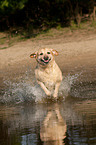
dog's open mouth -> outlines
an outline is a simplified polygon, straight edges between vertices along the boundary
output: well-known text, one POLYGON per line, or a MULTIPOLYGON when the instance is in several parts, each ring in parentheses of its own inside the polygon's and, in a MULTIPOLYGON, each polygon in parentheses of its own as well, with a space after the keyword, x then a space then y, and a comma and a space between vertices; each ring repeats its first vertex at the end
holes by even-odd
POLYGON ((44 64, 48 64, 51 59, 41 59, 40 61, 44 63, 44 64))

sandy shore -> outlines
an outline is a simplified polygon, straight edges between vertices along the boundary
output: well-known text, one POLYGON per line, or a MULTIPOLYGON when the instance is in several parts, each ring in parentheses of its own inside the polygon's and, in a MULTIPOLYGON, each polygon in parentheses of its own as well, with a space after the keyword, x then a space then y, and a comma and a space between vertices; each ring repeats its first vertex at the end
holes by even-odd
POLYGON ((64 74, 65 73, 71 73, 75 71, 79 71, 80 72, 83 68, 83 70, 85 69, 89 71, 92 69, 96 69, 96 34, 86 35, 88 34, 84 35, 80 34, 80 36, 75 34, 76 35, 71 35, 68 37, 63 37, 44 39, 38 40, 40 39, 34 39, 34 42, 32 39, 26 40, 28 41, 20 42, 18 43, 13 46, 6 49, 0 50, 0 68, 1 72, 0 77, 2 78, 6 73, 10 75, 10 73, 14 72, 18 74, 19 72, 23 72, 22 73, 27 70, 28 67, 30 67, 34 70, 36 63, 35 59, 32 59, 29 57, 31 53, 32 53, 40 48, 46 47, 55 49, 59 52, 59 56, 56 57, 56 60, 60 67, 64 74))

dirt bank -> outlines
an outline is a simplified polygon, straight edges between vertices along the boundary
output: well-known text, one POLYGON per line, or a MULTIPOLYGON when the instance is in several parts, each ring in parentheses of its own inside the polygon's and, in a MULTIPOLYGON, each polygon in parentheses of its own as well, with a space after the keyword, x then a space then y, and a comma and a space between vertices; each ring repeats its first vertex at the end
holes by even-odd
MULTIPOLYGON (((29 39, 29 40, 23 42, 19 42, 13 46, 6 49, 0 50, 0 68, 1 72, 0 76, 1 78, 5 76, 3 75, 9 75, 13 72, 15 72, 15 74, 24 73, 28 68, 32 68, 34 70, 36 64, 35 60, 30 58, 30 54, 42 47, 47 47, 55 49, 59 52, 59 56, 56 57, 56 60, 60 67, 63 72, 63 73, 67 74, 68 73, 80 72, 81 70, 85 70, 85 69, 92 72, 93 69, 96 69, 96 34, 94 33, 87 33, 89 32, 83 33, 76 32, 74 33, 70 33, 67 35, 66 36, 64 35, 56 37, 46 37, 46 39, 40 38, 29 39)), ((95 70, 93 73, 93 76, 95 76, 95 70)))

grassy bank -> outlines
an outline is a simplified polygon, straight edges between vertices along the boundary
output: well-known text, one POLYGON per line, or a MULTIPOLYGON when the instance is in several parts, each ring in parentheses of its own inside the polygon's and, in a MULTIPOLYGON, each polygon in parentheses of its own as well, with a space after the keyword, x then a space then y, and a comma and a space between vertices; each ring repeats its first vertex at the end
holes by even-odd
POLYGON ((73 22, 72 22, 70 27, 66 27, 62 28, 59 24, 56 28, 52 28, 48 29, 49 28, 43 28, 43 30, 36 30, 38 29, 28 31, 21 29, 23 28, 17 28, 19 29, 15 28, 10 30, 10 32, 8 31, 4 32, 0 32, 0 49, 7 49, 7 48, 12 46, 16 44, 18 42, 26 41, 27 39, 31 39, 33 41, 37 39, 37 40, 48 39, 54 39, 58 37, 66 37, 71 36, 78 33, 78 35, 81 34, 81 35, 91 33, 95 33, 96 29, 96 22, 94 21, 92 22, 85 22, 81 23, 79 27, 73 22))

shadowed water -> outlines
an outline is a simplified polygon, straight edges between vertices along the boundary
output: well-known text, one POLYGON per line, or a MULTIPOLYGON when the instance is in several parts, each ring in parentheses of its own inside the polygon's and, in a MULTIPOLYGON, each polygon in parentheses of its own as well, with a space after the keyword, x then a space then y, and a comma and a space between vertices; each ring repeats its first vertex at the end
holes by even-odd
POLYGON ((79 100, 75 101, 69 99, 62 103, 57 103, 31 104, 11 106, 1 106, 0 109, 0 141, 2 145, 10 144, 13 145, 18 145, 16 144, 25 145, 38 145, 36 144, 43 145, 41 144, 48 145, 50 144, 55 145, 62 145, 66 144, 66 145, 70 144, 71 145, 76 144, 81 145, 95 145, 96 143, 96 99, 88 101, 83 101, 79 100))
POLYGON ((35 79, 30 77, 30 73, 28 71, 25 76, 18 79, 3 79, 4 86, 0 92, 0 145, 95 145, 96 143, 96 81, 91 75, 91 80, 88 73, 81 72, 70 75, 63 76, 63 80, 59 90, 59 99, 55 102, 51 95, 50 99, 48 98, 36 82, 35 79))

